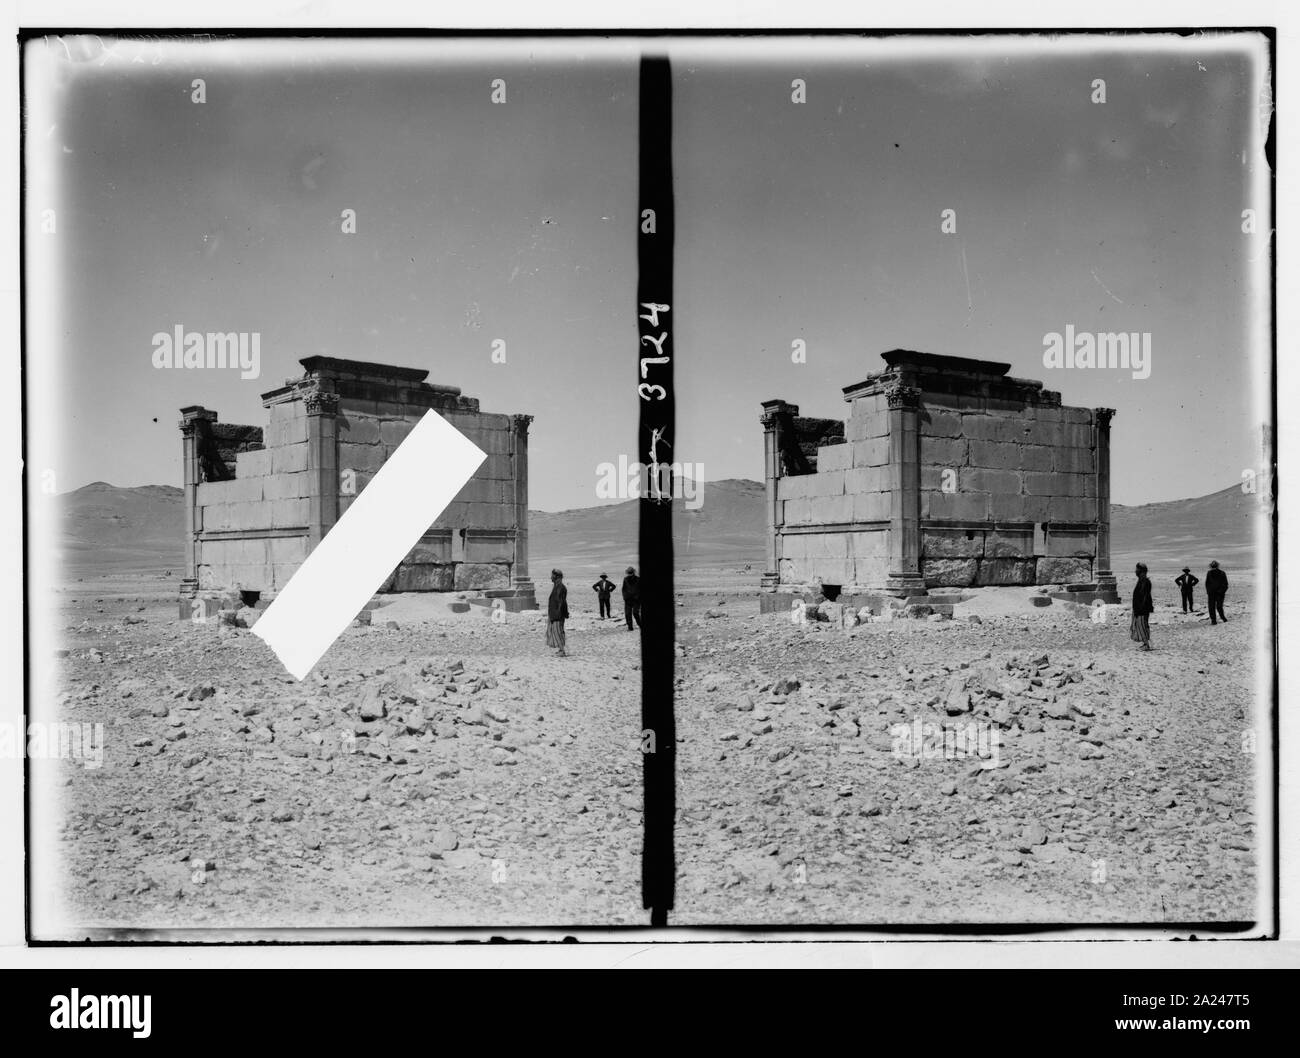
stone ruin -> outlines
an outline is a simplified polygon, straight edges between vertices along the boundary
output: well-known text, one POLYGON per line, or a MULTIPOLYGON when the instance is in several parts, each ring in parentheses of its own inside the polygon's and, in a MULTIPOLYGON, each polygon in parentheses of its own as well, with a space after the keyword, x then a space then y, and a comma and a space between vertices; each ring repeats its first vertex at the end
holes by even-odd
MULTIPOLYGON (((428 371, 318 356, 301 360, 305 374, 261 396, 270 418, 265 428, 219 423, 217 413, 197 405, 182 409, 186 570, 182 596, 234 592, 263 602, 281 589, 429 408, 433 409, 488 455, 471 479, 380 588, 380 592, 475 591, 514 610, 535 608, 535 590, 528 571, 528 429, 533 416, 488 413, 456 387, 426 383, 428 371)), ((182 617, 191 607, 182 599, 182 617)))
POLYGON ((1110 409, 1068 407, 1039 381, 1009 377, 1010 364, 900 350, 882 353, 887 368, 842 391, 850 409, 847 421, 801 418, 797 406, 778 399, 763 403, 768 551, 760 598, 763 611, 788 610, 795 596, 813 602, 819 596, 879 612, 899 607, 926 613, 967 597, 961 591, 988 586, 1044 586, 1047 595, 1077 602, 1120 601, 1110 563, 1110 409))

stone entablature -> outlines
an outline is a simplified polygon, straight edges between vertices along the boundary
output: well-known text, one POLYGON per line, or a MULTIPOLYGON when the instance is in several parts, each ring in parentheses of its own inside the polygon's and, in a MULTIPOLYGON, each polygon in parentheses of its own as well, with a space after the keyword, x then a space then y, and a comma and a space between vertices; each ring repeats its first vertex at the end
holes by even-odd
POLYGON ((764 403, 769 536, 765 590, 829 584, 847 593, 921 594, 928 588, 997 585, 1100 585, 1102 595, 1114 594, 1114 579, 1109 567, 1109 423, 1114 411, 1063 406, 1060 395, 1037 381, 1010 377, 1008 364, 899 350, 882 353, 886 369, 842 390, 850 408, 844 442, 819 449, 815 472, 789 476, 776 454, 789 446, 782 434, 799 409, 781 400, 764 403))
POLYGON ((456 387, 426 383, 427 371, 327 357, 302 359, 304 375, 262 395, 269 419, 264 429, 217 423, 217 413, 198 406, 182 409, 185 475, 187 591, 240 589, 271 595, 282 587, 429 409, 435 410, 488 454, 485 462, 379 590, 384 591, 484 590, 506 599, 510 609, 533 605, 534 590, 527 565, 527 435, 532 416, 487 413, 456 387), (211 458, 218 435, 242 441, 230 468, 211 458))

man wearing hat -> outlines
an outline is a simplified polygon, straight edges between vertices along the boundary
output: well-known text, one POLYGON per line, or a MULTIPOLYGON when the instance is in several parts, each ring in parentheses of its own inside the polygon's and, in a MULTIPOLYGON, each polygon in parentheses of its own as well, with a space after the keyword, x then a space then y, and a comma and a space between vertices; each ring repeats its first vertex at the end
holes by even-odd
POLYGON ((639 583, 634 567, 629 566, 621 586, 621 590, 624 603, 627 626, 628 631, 632 631, 634 618, 638 629, 641 625, 641 605, 639 583))
POLYGON ((1190 612, 1194 609, 1193 596, 1193 587, 1200 582, 1191 572, 1189 567, 1183 567, 1181 576, 1175 578, 1175 582, 1180 588, 1184 613, 1190 612))
POLYGON ((1208 607, 1212 625, 1217 623, 1216 617, 1226 623, 1227 619, 1223 611, 1223 603, 1228 587, 1228 580, 1224 571, 1220 569, 1218 561, 1210 561, 1210 565, 1205 581, 1208 607))
POLYGON ((598 581, 592 586, 598 595, 600 620, 603 620, 611 616, 611 597, 615 586, 608 578, 607 573, 601 573, 598 581))

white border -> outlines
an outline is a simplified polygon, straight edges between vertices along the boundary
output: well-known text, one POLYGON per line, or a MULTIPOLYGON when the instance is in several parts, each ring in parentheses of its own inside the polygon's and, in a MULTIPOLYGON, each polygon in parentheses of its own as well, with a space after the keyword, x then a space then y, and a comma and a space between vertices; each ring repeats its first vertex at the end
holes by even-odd
MULTIPOLYGON (((1298 199, 1294 144, 1291 75, 1300 51, 1300 22, 1292 4, 1248 2, 1210 3, 1194 0, 1173 4, 1127 0, 1047 7, 1038 2, 987 2, 976 7, 932 3, 870 7, 816 2, 739 4, 704 0, 643 3, 634 11, 599 0, 542 5, 506 0, 491 5, 421 6, 384 0, 298 4, 243 0, 192 2, 183 9, 162 0, 124 4, 49 1, 17 3, 8 48, 0 53, 0 106, 5 132, 4 190, 12 211, 18 200, 18 89, 16 33, 19 27, 240 27, 290 30, 315 27, 490 28, 502 29, 580 27, 783 28, 1021 28, 1277 27, 1278 143, 1277 227, 1283 230, 1298 199)), ((0 965, 30 967, 104 967, 521 966, 730 966, 1023 967, 1088 966, 1197 968, 1300 965, 1300 937, 1295 896, 1300 877, 1296 838, 1299 805, 1294 765, 1298 722, 1285 706, 1296 671, 1296 653, 1281 652, 1280 769, 1282 941, 1206 944, 1119 941, 1086 943, 1059 941, 784 943, 655 943, 653 935, 617 937, 618 942, 504 948, 431 947, 139 948, 27 949, 23 945, 22 762, 0 761, 0 965)), ((0 582, 11 588, 10 605, 0 609, 0 719, 22 723, 22 613, 15 590, 22 584, 20 504, 9 503, 0 521, 0 582)), ((1 354, 9 383, 2 393, 4 466, 11 468, 11 496, 20 497, 19 282, 18 239, 4 259, 0 303, 8 340, 1 354)), ((1278 464, 1285 469, 1298 427, 1286 410, 1296 389, 1296 372, 1287 353, 1296 333, 1296 302, 1284 294, 1300 288, 1294 257, 1281 254, 1278 267, 1278 464)), ((1300 576, 1284 562, 1279 571, 1279 634, 1284 645, 1299 613, 1300 576)), ((1279 556, 1289 555, 1296 535, 1281 503, 1279 556)), ((1281 471, 1279 494, 1288 495, 1281 471)))

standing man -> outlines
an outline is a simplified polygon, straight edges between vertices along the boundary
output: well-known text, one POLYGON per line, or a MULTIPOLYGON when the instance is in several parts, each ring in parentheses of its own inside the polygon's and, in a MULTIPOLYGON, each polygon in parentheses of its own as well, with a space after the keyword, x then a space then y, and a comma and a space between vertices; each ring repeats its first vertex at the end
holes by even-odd
POLYGON ((546 635, 546 645, 553 649, 558 648, 557 657, 567 657, 564 623, 569 615, 567 605, 567 588, 564 584, 562 571, 554 568, 551 575, 553 587, 548 600, 548 621, 546 635))
POLYGON ((626 571, 626 575, 622 581, 621 590, 625 608, 625 614, 628 631, 632 631, 634 618, 638 629, 641 625, 641 607, 639 581, 634 567, 629 566, 626 571))
POLYGON ((1191 572, 1189 567, 1183 567, 1181 575, 1175 579, 1175 583, 1179 586, 1181 593, 1183 612, 1188 613, 1194 609, 1193 594, 1193 587, 1200 582, 1191 572))
POLYGON ((1132 612, 1130 638, 1141 644, 1140 649, 1150 651, 1149 615, 1154 611, 1151 584, 1147 576, 1147 566, 1139 562, 1136 566, 1136 582, 1132 598, 1132 612))
POLYGON ((592 586, 598 595, 599 611, 600 619, 603 620, 611 616, 611 598, 615 585, 608 579, 607 574, 602 573, 598 581, 592 586))
POLYGON ((1224 598, 1228 589, 1228 579, 1225 572, 1220 569, 1218 560, 1210 561, 1210 566, 1205 579, 1208 608, 1212 625, 1217 624, 1216 616, 1226 623, 1227 619, 1223 611, 1224 598))

